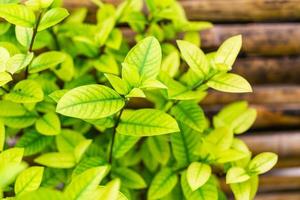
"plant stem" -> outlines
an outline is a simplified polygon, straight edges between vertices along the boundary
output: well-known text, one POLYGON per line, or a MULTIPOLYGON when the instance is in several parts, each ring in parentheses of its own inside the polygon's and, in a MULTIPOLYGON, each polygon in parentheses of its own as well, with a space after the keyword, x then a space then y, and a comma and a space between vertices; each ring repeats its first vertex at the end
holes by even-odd
POLYGON ((5 89, 7 88, 2 87, 1 88, 5 93, 9 93, 9 90, 5 89))
MULTIPOLYGON (((33 33, 29 47, 28 52, 32 52, 34 43, 37 33, 39 24, 41 19, 42 13, 41 11, 38 15, 36 24, 33 30, 33 33)), ((25 79, 27 79, 28 75, 29 65, 26 67, 25 74, 25 79)))
POLYGON ((113 161, 113 148, 115 139, 116 131, 117 128, 120 122, 121 116, 127 103, 126 103, 122 109, 120 111, 117 117, 116 122, 113 128, 112 135, 112 140, 110 145, 109 154, 109 155, 108 161, 111 165, 113 161))
POLYGON ((55 45, 56 50, 60 50, 61 49, 60 46, 57 36, 54 31, 52 27, 49 31, 51 35, 53 38, 55 45))

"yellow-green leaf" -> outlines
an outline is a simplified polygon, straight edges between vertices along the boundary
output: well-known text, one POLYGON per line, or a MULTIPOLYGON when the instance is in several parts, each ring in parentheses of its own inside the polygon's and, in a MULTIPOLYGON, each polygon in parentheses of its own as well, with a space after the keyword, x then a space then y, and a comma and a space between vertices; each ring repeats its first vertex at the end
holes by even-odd
POLYGON ((6 94, 5 98, 13 102, 20 103, 34 103, 42 101, 44 97, 43 91, 41 87, 36 81, 28 79, 29 80, 24 80, 17 83, 11 91, 10 93, 6 94))
POLYGON ((225 92, 236 93, 243 93, 252 92, 252 90, 251 86, 247 81, 247 80, 240 76, 236 74, 228 73, 221 73, 212 77, 207 83, 208 86, 214 89, 225 92))
POLYGON ((58 102, 56 110, 59 113, 67 116, 85 119, 97 119, 106 117, 111 115, 119 111, 123 107, 125 103, 122 97, 118 93, 111 89, 105 86, 93 84, 94 85, 87 85, 78 87, 67 92, 58 102))
POLYGON ((31 167, 21 172, 18 176, 15 183, 14 189, 16 194, 19 195, 20 195, 27 192, 33 191, 39 188, 40 185, 42 180, 44 168, 42 167, 31 167))
POLYGON ((211 173, 211 167, 208 165, 204 163, 196 162, 194 162, 190 164, 187 170, 187 175, 186 173, 187 181, 193 192, 199 188, 207 182, 210 177, 211 173))
POLYGON ((2 4, 0 8, 0 17, 3 18, 9 22, 16 25, 27 27, 33 27, 35 23, 35 15, 33 11, 25 6, 20 4, 2 4))
POLYGON ((138 136, 149 136, 166 134, 176 132, 180 131, 179 130, 176 120, 169 115, 159 110, 151 109, 142 109, 134 111, 127 111, 123 112, 119 125, 117 128, 117 132, 121 134, 127 135, 138 136))
POLYGON ((59 118, 55 113, 54 113, 51 112, 46 114, 37 120, 35 126, 37 131, 42 134, 45 135, 55 135, 59 134, 61 130, 61 126, 59 118))

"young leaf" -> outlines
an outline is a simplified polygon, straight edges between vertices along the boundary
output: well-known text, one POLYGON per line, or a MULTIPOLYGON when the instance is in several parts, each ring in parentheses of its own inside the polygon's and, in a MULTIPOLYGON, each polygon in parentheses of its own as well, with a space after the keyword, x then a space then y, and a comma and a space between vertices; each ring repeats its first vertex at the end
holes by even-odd
POLYGON ((119 77, 114 75, 109 74, 105 74, 106 78, 107 78, 114 89, 120 94, 124 95, 128 94, 130 89, 129 86, 126 81, 125 81, 119 77))
POLYGON ((232 66, 234 62, 237 57, 242 45, 242 36, 240 35, 236 35, 238 36, 234 36, 228 39, 221 45, 217 51, 215 56, 215 60, 214 60, 216 64, 225 64, 227 69, 227 70, 231 70, 232 66))
POLYGON ((75 166, 76 162, 73 153, 60 153, 54 152, 56 153, 47 153, 43 154, 35 159, 34 161, 39 164, 44 165, 48 167, 59 168, 71 168, 75 166))
POLYGON ((230 187, 234 194, 236 200, 237 199, 249 200, 253 199, 257 190, 258 184, 258 180, 257 176, 253 176, 248 180, 240 183, 230 184, 230 187))
POLYGON ((62 52, 54 51, 50 51, 41 54, 33 60, 33 61, 29 67, 29 73, 36 73, 47 69, 52 68, 65 61, 66 57, 66 54, 62 52))
POLYGON ((87 85, 78 87, 67 92, 58 102, 57 106, 56 111, 61 114, 72 117, 86 119, 97 119, 106 117, 111 115, 119 111, 125 104, 124 100, 118 93, 111 89, 105 86, 93 84, 94 85, 87 85))
POLYGON ((59 118, 55 113, 54 113, 51 112, 46 114, 37 120, 35 126, 37 131, 42 134, 45 135, 57 135, 59 134, 61 130, 61 126, 59 118))
POLYGON ((25 27, 33 27, 35 23, 35 16, 33 11, 25 6, 20 4, 5 4, 0 6, 0 17, 3 18, 9 22, 13 24, 25 27))
POLYGON ((210 132, 208 135, 205 139, 205 141, 206 141, 213 144, 216 150, 221 151, 223 151, 229 149, 232 144, 233 140, 233 133, 229 128, 225 127, 219 127, 210 132))
POLYGON ((74 150, 74 154, 77 164, 80 161, 84 154, 85 153, 92 142, 92 140, 85 140, 81 142, 76 146, 76 148, 74 150))
POLYGON ((125 59, 124 62, 130 65, 130 67, 135 67, 138 71, 143 80, 151 79, 155 79, 159 73, 160 69, 161 59, 161 50, 159 42, 153 37, 147 37, 139 42, 139 43, 130 50, 125 59))
POLYGON ((221 73, 212 77, 207 83, 208 86, 214 89, 225 92, 238 93, 243 93, 252 92, 252 89, 249 83, 242 77, 236 74, 228 73, 221 73))
POLYGON ((29 28, 20 26, 16 26, 15 31, 16 37, 19 43, 24 46, 24 47, 29 48, 32 38, 33 32, 33 28, 29 28))
POLYGON ((120 167, 116 169, 113 169, 113 175, 119 178, 124 186, 131 189, 141 189, 146 187, 147 185, 142 176, 140 175, 136 172, 128 168, 122 167, 120 167))
POLYGON ((106 166, 100 166, 102 167, 97 167, 89 169, 82 173, 77 176, 74 177, 69 185, 65 188, 64 195, 67 199, 71 200, 86 199, 95 191, 100 182, 105 176, 108 171, 108 167, 106 166))
POLYGON ((171 113, 177 120, 183 123, 193 129, 199 132, 202 132, 204 129, 206 125, 206 121, 205 116, 203 111, 196 102, 192 101, 182 101, 172 108, 171 113))
POLYGON ((67 10, 63 8, 53 8, 49 10, 43 15, 38 27, 38 31, 41 31, 46 29, 57 24, 67 17, 69 14, 67 10))
POLYGON ((28 79, 29 80, 23 80, 17 83, 11 91, 10 93, 6 94, 5 98, 13 102, 20 103, 34 103, 42 101, 44 97, 44 94, 41 87, 36 81, 28 79))
POLYGON ((0 65, 0 72, 4 72, 6 68, 6 64, 10 57, 10 54, 6 48, 0 47, 0 58, 1 56, 0 65))
POLYGON ((276 162, 277 164, 278 156, 275 154, 270 152, 267 152, 259 154, 252 159, 249 164, 248 168, 250 173, 261 174, 262 174, 268 171, 275 166, 276 162))
POLYGON ((42 167, 31 167, 21 172, 23 173, 20 173, 16 180, 14 188, 15 192, 17 195, 21 195, 24 193, 36 190, 38 189, 41 183, 43 175, 44 168, 42 167))
POLYGON ((62 129, 60 134, 56 136, 56 143, 57 147, 60 152, 72 152, 75 150, 76 146, 80 144, 81 142, 85 140, 84 136, 79 133, 78 132, 66 129, 62 129))
POLYGON ((226 177, 226 182, 227 184, 238 183, 246 181, 249 179, 250 179, 250 177, 247 173, 245 169, 240 167, 234 167, 230 168, 227 172, 226 177))
POLYGON ((179 131, 179 129, 176 120, 169 115, 161 111, 153 109, 142 109, 135 111, 124 111, 121 117, 121 120, 117 128, 117 132, 121 134, 127 135, 138 136, 149 136, 166 134, 175 132, 179 131))
POLYGON ((214 183, 211 177, 203 186, 193 192, 187 181, 187 175, 186 171, 182 174, 181 179, 181 185, 184 195, 186 199, 197 200, 208 200, 206 199, 212 200, 216 200, 218 199, 218 195, 217 188, 214 184, 214 183))
POLYGON ((104 200, 119 200, 119 190, 121 185, 121 181, 119 179, 115 179, 111 181, 103 188, 101 188, 100 194, 101 194, 99 199, 104 200))
POLYGON ((161 70, 167 73, 170 77, 174 77, 178 71, 180 64, 180 59, 179 55, 177 51, 173 51, 175 52, 170 53, 162 62, 161 70))
POLYGON ((210 70, 209 68, 209 64, 204 53, 195 45, 189 42, 179 40, 178 39, 177 44, 180 50, 181 54, 183 58, 187 63, 191 69, 195 72, 201 77, 206 77, 208 74, 210 70))
POLYGON ((12 80, 12 77, 9 73, 5 72, 0 72, 0 87, 3 86, 12 80))
POLYGON ((177 176, 171 169, 167 168, 163 168, 161 171, 156 174, 152 181, 149 189, 147 194, 148 198, 155 199, 159 199, 167 195, 175 186, 178 181, 178 177, 177 176))
POLYGON ((34 56, 34 54, 32 53, 29 53, 25 54, 16 54, 9 59, 6 64, 6 71, 7 71, 12 74, 13 74, 23 69, 29 65, 32 60, 34 56))
POLYGON ((194 162, 190 164, 187 170, 187 175, 186 173, 187 181, 193 192, 199 188, 207 182, 211 175, 211 167, 208 165, 204 163, 196 162, 194 162))

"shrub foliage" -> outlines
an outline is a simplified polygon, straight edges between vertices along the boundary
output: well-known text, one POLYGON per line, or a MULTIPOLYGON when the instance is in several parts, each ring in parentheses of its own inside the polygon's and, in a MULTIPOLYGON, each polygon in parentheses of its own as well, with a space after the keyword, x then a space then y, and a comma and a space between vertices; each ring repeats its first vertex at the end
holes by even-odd
POLYGON ((94 2, 98 7, 95 24, 86 21, 87 8, 77 9, 70 14, 67 10, 61 7, 61 2, 54 0, 0 0, 0 82, 1 90, 0 113, 0 194, 4 199, 107 200, 143 199, 182 200, 209 200, 226 199, 219 185, 219 175, 226 176, 226 182, 230 186, 237 200, 253 199, 258 187, 258 175, 270 170, 276 164, 277 156, 272 153, 261 153, 253 158, 245 143, 235 136, 248 130, 256 118, 256 111, 248 106, 246 102, 237 102, 225 107, 211 119, 207 118, 199 104, 206 95, 209 88, 223 92, 241 93, 253 91, 248 82, 240 76, 229 72, 241 48, 242 40, 240 35, 234 36, 226 40, 215 52, 205 53, 200 49, 201 43, 199 31, 210 28, 211 24, 207 22, 188 21, 180 4, 172 0, 146 0, 147 14, 143 13, 143 0, 126 0, 117 7, 95 0, 94 2), (134 42, 125 37, 120 26, 128 25, 135 34, 134 42), (173 41, 181 32, 181 40, 173 41))

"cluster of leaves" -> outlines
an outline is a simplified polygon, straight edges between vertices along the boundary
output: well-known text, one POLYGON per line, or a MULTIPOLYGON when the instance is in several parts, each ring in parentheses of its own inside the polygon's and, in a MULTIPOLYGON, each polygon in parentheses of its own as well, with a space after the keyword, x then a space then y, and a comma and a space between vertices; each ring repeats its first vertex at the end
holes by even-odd
POLYGON ((236 74, 229 73, 241 47, 241 35, 235 36, 225 41, 216 52, 205 54, 200 48, 200 39, 198 31, 212 27, 209 22, 191 22, 187 20, 180 4, 172 0, 163 1, 147 0, 148 15, 142 12, 143 4, 142 0, 127 0, 117 7, 97 1, 93 1, 99 6, 96 25, 85 22, 87 12, 86 8, 76 10, 70 16, 67 10, 60 7, 61 2, 54 0, 28 0, 22 3, 18 0, 0 0, 0 84, 1 88, 0 117, 0 196, 6 199, 57 199, 98 199, 104 200, 147 199, 180 200, 184 199, 207 200, 227 199, 220 188, 216 174, 224 173, 236 198, 242 200, 253 199, 258 185, 258 175, 270 170, 276 164, 277 156, 272 153, 262 153, 253 158, 245 143, 234 136, 248 130, 255 120, 257 111, 248 107, 247 102, 237 102, 222 109, 210 123, 198 103, 205 97, 207 89, 211 88, 219 91, 240 93, 251 92, 251 87, 245 79, 236 74), (119 26, 127 23, 135 33, 136 44, 130 51, 130 42, 125 39, 119 26), (139 106, 137 99, 142 98, 151 101, 155 108, 130 109, 139 106), (179 32, 184 34, 183 40, 178 40, 176 46, 170 42, 179 32))

